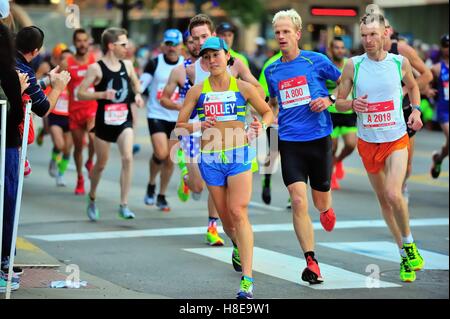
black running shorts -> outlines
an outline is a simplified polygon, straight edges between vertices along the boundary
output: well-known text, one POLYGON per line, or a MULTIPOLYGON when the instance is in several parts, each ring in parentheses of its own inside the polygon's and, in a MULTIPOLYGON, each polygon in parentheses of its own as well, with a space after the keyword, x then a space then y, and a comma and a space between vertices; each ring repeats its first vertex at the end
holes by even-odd
POLYGON ((168 139, 170 139, 172 131, 175 129, 176 123, 177 122, 171 122, 159 119, 152 119, 148 118, 148 124, 150 135, 151 135, 162 132, 166 134, 168 139))
POLYGON ((290 185, 297 182, 301 182, 308 183, 309 178, 311 188, 318 191, 325 192, 330 190, 332 167, 332 144, 331 137, 329 136, 323 138, 311 141, 303 142, 298 142, 280 141, 279 145, 281 158, 281 163, 283 180, 286 186, 290 185))
POLYGON ((69 120, 68 116, 59 115, 51 113, 48 116, 48 121, 49 127, 52 126, 60 126, 64 133, 65 133, 69 131, 69 120))
POLYGON ((356 113, 347 114, 330 112, 331 120, 332 118, 333 128, 340 127, 356 127, 357 123, 357 117, 356 113))
MULTIPOLYGON (((405 108, 403 108, 404 119, 407 124, 409 117, 410 116, 412 112, 412 108, 409 106, 405 108)), ((410 138, 414 136, 416 133, 416 131, 412 129, 407 126, 407 131, 408 135, 410 138)))

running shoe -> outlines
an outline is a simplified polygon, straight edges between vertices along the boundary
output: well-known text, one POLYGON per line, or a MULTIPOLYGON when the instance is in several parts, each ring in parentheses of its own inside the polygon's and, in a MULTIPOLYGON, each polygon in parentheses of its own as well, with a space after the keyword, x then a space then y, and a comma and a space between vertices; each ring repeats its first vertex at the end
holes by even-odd
POLYGON ((134 219, 135 218, 135 214, 127 207, 129 206, 122 206, 122 204, 119 208, 119 217, 126 220, 130 219, 134 219))
POLYGON ((264 176, 263 181, 262 198, 263 202, 267 205, 270 205, 271 201, 271 181, 267 180, 264 176))
POLYGON ((27 177, 31 175, 32 171, 30 163, 28 159, 26 159, 25 162, 24 167, 25 165, 24 172, 24 177, 27 177))
POLYGON ((333 172, 331 178, 331 190, 340 190, 341 188, 340 186, 335 172, 333 172))
POLYGON ((434 151, 432 155, 432 159, 433 163, 430 171, 431 175, 434 179, 437 179, 439 176, 441 172, 441 167, 442 161, 438 161, 437 158, 439 157, 439 153, 436 151, 434 151))
MULTIPOLYGON (((13 272, 11 281, 14 283, 20 284, 20 276, 17 274, 13 272)), ((8 279, 8 271, 4 272, 6 271, 2 271, 4 270, 0 271, 0 279, 4 279, 6 282, 8 279)))
POLYGON ((414 270, 412 270, 408 262, 408 258, 403 256, 400 265, 400 280, 404 282, 411 282, 415 281, 416 277, 416 274, 414 270))
POLYGON ((170 208, 166 199, 164 195, 159 194, 157 197, 156 206, 161 210, 165 212, 169 212, 170 210, 170 208))
POLYGON ((150 183, 147 187, 147 191, 144 200, 145 204, 151 206, 155 204, 155 199, 156 201, 155 194, 155 185, 150 185, 150 183))
POLYGON ((185 177, 187 174, 187 169, 183 171, 182 170, 180 181, 177 192, 179 197, 180 201, 185 202, 189 199, 190 193, 190 191, 185 181, 185 177))
POLYGON ((404 249, 407 256, 408 262, 412 270, 417 271, 423 269, 425 264, 424 260, 420 254, 415 243, 407 244, 403 244, 403 249, 404 249))
POLYGON ((96 205, 95 201, 90 200, 89 195, 88 197, 87 214, 89 219, 92 221, 97 221, 99 218, 99 211, 96 205))
POLYGON ((87 168, 89 178, 91 178, 92 174, 92 170, 94 166, 93 161, 89 160, 87 160, 85 164, 86 170, 87 168))
POLYGON ((236 299, 253 299, 253 287, 254 289, 253 279, 243 276, 241 279, 239 292, 237 292, 236 299))
POLYGON ((336 221, 336 216, 333 208, 329 208, 326 212, 320 213, 320 221, 323 227, 327 232, 331 232, 334 228, 336 221))
POLYGON ((344 178, 345 176, 345 171, 343 166, 343 162, 341 161, 337 162, 336 161, 335 168, 335 174, 337 179, 340 180, 344 178))
POLYGON ((206 239, 207 244, 211 246, 222 246, 224 245, 224 241, 219 235, 216 226, 211 225, 211 226, 208 227, 207 232, 205 237, 206 239))
POLYGON ((77 179, 77 184, 75 190, 75 195, 84 195, 85 193, 84 183, 84 179, 83 176, 79 176, 77 179))
POLYGON ((237 247, 233 247, 232 258, 232 263, 233 267, 236 272, 242 272, 241 262, 238 248, 237 247))
POLYGON ((192 196, 193 200, 197 201, 201 199, 201 194, 203 193, 199 192, 192 192, 192 196))
POLYGON ((67 185, 64 179, 63 175, 59 174, 56 177, 56 185, 59 187, 65 187, 67 185))
POLYGON ((303 281, 305 281, 309 283, 310 284, 319 284, 323 282, 324 281, 321 275, 320 270, 318 263, 315 259, 310 256, 308 256, 306 262, 307 260, 307 266, 302 273, 301 277, 303 281))
MULTIPOLYGON (((2 276, 0 279, 0 293, 6 293, 7 284, 7 280, 5 280, 2 276)), ((20 284, 18 283, 11 282, 11 291, 14 291, 20 288, 20 284)))
POLYGON ((55 160, 51 159, 49 165, 48 171, 50 176, 53 178, 57 177, 58 171, 57 162, 55 160))

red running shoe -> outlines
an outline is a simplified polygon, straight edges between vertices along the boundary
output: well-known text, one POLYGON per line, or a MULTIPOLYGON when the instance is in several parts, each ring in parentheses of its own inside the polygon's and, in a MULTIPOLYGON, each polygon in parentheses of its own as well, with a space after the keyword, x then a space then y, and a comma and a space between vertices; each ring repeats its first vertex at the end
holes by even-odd
POLYGON ((340 190, 341 188, 338 181, 336 174, 336 173, 333 172, 332 174, 331 181, 331 190, 340 190))
POLYGON ((336 216, 334 212, 333 208, 329 208, 329 210, 320 214, 320 221, 323 227, 326 231, 331 232, 334 228, 336 221, 336 216))
POLYGON ((338 162, 336 162, 335 167, 335 172, 336 178, 340 180, 344 178, 345 177, 345 173, 342 160, 338 162))
POLYGON ((302 280, 307 282, 312 285, 313 284, 319 284, 323 282, 324 281, 322 275, 321 277, 320 269, 316 260, 310 256, 308 256, 306 262, 307 262, 307 266, 303 271, 301 276, 302 280))
POLYGON ((75 191, 75 195, 83 195, 85 194, 84 183, 84 178, 82 176, 77 178, 77 183, 75 191))
POLYGON ((89 178, 91 178, 93 166, 94 166, 93 161, 89 160, 87 160, 85 164, 86 170, 87 168, 89 178))

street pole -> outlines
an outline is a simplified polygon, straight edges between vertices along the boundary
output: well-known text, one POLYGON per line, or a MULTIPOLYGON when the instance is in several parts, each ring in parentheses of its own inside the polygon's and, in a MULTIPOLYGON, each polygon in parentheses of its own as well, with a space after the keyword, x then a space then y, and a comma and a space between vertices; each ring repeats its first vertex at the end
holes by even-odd
POLYGON ((121 6, 122 12, 122 28, 123 28, 128 31, 129 26, 129 22, 128 13, 130 9, 129 2, 129 0, 123 0, 123 2, 121 6))
POLYGON ((169 0, 168 15, 167 28, 169 29, 174 27, 174 0, 169 0))

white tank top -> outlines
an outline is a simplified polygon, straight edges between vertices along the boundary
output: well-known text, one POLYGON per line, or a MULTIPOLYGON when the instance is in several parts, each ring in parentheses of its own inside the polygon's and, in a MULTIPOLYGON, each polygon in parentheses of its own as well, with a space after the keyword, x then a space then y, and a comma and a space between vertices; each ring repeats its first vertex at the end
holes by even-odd
MULTIPOLYGON (((167 121, 172 122, 176 122, 178 118, 179 111, 175 110, 171 110, 164 107, 160 104, 160 100, 164 89, 168 81, 171 71, 176 67, 184 62, 184 58, 180 56, 177 64, 173 65, 167 64, 165 61, 163 54, 158 55, 158 60, 157 67, 154 74, 150 87, 149 99, 147 105, 147 114, 148 118, 154 119, 158 119, 167 121)), ((179 91, 178 86, 172 97, 172 101, 179 103, 178 102, 179 96, 179 91)))
POLYGON ((369 109, 368 113, 357 113, 357 117, 358 137, 367 142, 372 143, 382 143, 391 142, 399 139, 406 134, 406 125, 404 119, 402 108, 402 101, 403 97, 401 79, 402 81, 402 70, 403 56, 388 53, 385 59, 381 61, 372 61, 366 54, 352 58, 354 69, 354 77, 353 98, 368 95, 369 109))

